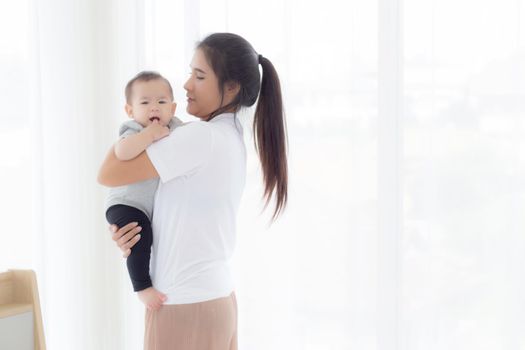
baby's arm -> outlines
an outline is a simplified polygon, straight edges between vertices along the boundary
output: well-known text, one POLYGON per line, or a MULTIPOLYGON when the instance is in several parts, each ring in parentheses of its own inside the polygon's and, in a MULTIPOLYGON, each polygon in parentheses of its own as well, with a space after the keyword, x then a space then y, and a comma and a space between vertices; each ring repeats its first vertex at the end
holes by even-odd
POLYGON ((120 160, 129 160, 135 158, 154 142, 168 135, 169 135, 169 128, 166 127, 154 122, 138 133, 130 135, 118 141, 115 146, 115 155, 120 160))

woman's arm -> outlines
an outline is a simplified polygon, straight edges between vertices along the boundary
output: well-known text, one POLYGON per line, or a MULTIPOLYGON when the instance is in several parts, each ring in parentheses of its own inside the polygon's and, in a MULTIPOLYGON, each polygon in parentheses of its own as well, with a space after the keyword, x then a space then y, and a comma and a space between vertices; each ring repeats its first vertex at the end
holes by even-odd
POLYGON ((108 153, 99 171, 97 180, 101 184, 108 187, 113 187, 125 185, 159 177, 157 172, 145 151, 139 154, 137 157, 130 160, 124 161, 119 160, 115 155, 114 148, 113 145, 108 153))

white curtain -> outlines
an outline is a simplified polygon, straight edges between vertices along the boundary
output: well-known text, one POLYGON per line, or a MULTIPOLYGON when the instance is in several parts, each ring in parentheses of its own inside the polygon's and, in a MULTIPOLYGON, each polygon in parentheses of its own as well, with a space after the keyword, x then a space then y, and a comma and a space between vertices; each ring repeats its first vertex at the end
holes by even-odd
POLYGON ((123 88, 129 77, 136 73, 145 60, 144 39, 143 3, 126 1, 45 1, 29 0, 13 6, 4 2, 1 14, 8 21, 2 31, 2 37, 17 43, 19 56, 11 64, 21 73, 3 81, 5 92, 2 96, 2 103, 11 107, 2 118, 6 127, 1 130, 9 139, 2 149, 2 164, 9 169, 2 172, 2 191, 7 194, 2 209, 7 226, 2 235, 1 270, 9 268, 32 268, 36 270, 39 284, 46 340, 49 349, 139 349, 143 314, 126 280, 125 266, 109 236, 103 213, 104 189, 96 183, 97 169, 112 141, 123 115, 123 88))
MULTIPOLYGON (((3 196, 0 268, 32 268, 37 271, 48 349, 142 349, 144 310, 132 292, 124 261, 110 239, 103 213, 105 190, 96 183, 96 171, 123 118, 123 88, 128 79, 142 69, 156 69, 172 81, 181 119, 192 120, 185 112, 184 83, 195 41, 214 31, 231 31, 242 35, 275 64, 282 82, 289 136, 290 202, 284 216, 268 228, 269 213, 262 214, 260 171, 250 132, 245 133, 249 152, 247 184, 239 216, 237 245, 233 263, 239 309, 239 341, 241 349, 355 349, 390 350, 449 349, 525 349, 525 254, 525 184, 525 121, 525 33, 523 0, 443 1, 425 0, 284 1, 198 0, 91 0, 30 0, 1 4, 0 99, 0 186, 3 196)), ((252 110, 243 114, 247 132, 252 110)))

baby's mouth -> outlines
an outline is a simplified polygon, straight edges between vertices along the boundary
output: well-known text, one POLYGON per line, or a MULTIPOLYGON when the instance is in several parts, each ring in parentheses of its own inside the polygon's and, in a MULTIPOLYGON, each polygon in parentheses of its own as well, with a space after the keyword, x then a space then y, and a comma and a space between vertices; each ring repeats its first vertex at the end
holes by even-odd
POLYGON ((158 120, 156 121, 160 122, 160 118, 155 116, 151 117, 149 119, 152 123, 154 120, 158 120))

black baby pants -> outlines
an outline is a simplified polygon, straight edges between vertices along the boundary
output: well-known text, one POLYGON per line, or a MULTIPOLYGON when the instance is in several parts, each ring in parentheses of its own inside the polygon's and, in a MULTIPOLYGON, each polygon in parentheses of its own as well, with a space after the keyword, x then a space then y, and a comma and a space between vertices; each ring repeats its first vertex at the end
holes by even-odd
POLYGON ((131 253, 127 259, 127 266, 133 287, 134 291, 137 292, 152 286, 152 284, 149 273, 149 267, 151 252, 151 246, 153 241, 151 224, 150 221, 144 212, 136 208, 130 206, 118 204, 108 208, 106 212, 106 217, 109 223, 117 225, 120 228, 132 222, 137 222, 142 229, 140 233, 141 237, 137 243, 131 249, 131 253))

